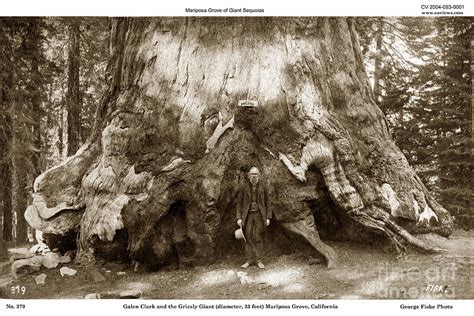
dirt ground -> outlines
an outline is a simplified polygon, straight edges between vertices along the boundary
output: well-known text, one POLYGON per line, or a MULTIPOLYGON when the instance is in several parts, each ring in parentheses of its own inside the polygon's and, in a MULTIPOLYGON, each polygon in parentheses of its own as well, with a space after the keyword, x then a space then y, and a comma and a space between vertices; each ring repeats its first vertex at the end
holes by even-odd
POLYGON ((424 239, 438 242, 448 252, 435 254, 424 254, 413 251, 406 253, 401 256, 367 245, 337 242, 329 243, 339 253, 339 265, 333 269, 328 269, 322 264, 315 264, 307 254, 296 254, 274 257, 266 255, 266 269, 261 270, 254 266, 244 270, 239 268, 243 258, 235 256, 223 258, 220 262, 205 266, 178 268, 166 268, 156 272, 133 272, 128 264, 106 263, 100 266, 86 267, 72 263, 63 265, 77 270, 77 275, 60 277, 59 268, 48 270, 44 269, 32 275, 22 276, 16 279, 6 274, 0 276, 1 298, 82 298, 91 293, 100 293, 101 298, 118 298, 118 293, 129 290, 141 293, 141 298, 148 299, 409 299, 428 298, 451 299, 474 299, 473 282, 473 259, 474 231, 457 231, 448 239, 432 235, 424 235, 424 239), (47 276, 44 285, 36 285, 34 277, 44 272, 47 276))

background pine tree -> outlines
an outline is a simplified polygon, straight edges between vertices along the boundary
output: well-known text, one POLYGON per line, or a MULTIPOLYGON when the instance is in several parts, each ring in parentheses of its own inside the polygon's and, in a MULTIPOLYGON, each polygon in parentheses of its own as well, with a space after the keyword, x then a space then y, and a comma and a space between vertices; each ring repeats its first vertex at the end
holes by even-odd
MULTIPOLYGON (((34 179, 47 168, 65 158, 68 143, 66 98, 68 82, 67 74, 70 33, 68 28, 72 20, 68 18, 52 17, 27 17, 23 18, 0 18, 0 174, 2 179, 0 189, 0 204, 2 249, 5 249, 5 242, 23 243, 27 241, 28 227, 23 215, 31 196, 34 179)), ((78 97, 82 104, 76 117, 80 123, 77 132, 77 146, 82 145, 88 136, 94 111, 103 92, 105 81, 104 75, 108 56, 108 18, 91 18, 75 18, 78 27, 79 51, 80 66, 78 70, 78 97)))
POLYGON ((473 228, 473 215, 470 207, 473 196, 471 188, 472 168, 472 159, 470 151, 472 145, 471 94, 471 50, 472 18, 437 18, 433 19, 409 17, 385 18, 359 18, 356 21, 369 75, 374 78, 374 94, 379 94, 379 105, 386 115, 394 139, 427 187, 435 193, 445 206, 456 218, 455 222, 461 227, 473 228), (380 36, 380 25, 382 25, 382 38, 381 45, 377 45, 377 36, 380 36), (379 77, 380 93, 376 88, 376 77, 379 77), (376 68, 376 56, 380 59, 381 65, 376 68))

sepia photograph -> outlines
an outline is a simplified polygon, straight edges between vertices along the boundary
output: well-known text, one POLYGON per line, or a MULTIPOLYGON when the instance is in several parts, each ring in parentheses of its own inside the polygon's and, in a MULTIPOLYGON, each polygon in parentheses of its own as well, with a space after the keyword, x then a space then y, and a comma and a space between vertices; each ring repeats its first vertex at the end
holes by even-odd
POLYGON ((225 300, 249 300, 275 300, 264 309, 296 309, 284 300, 309 300, 313 309, 333 309, 333 300, 411 300, 400 309, 409 309, 414 300, 435 300, 437 309, 450 309, 445 300, 473 300, 472 276, 474 229, 472 177, 472 49, 473 17, 461 16, 198 16, 203 10, 182 8, 183 16, 0 16, 0 299, 142 299, 141 306, 154 299, 154 309, 167 308, 168 300, 225 300))

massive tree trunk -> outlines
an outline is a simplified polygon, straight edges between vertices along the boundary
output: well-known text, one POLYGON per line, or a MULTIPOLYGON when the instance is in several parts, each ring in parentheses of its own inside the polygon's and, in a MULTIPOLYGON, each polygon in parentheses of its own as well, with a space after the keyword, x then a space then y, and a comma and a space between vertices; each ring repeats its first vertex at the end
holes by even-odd
POLYGON ((35 183, 34 203, 27 209, 27 219, 33 227, 49 233, 62 234, 79 229, 81 255, 92 253, 99 256, 106 245, 124 250, 131 259, 161 265, 174 258, 184 261, 207 261, 229 245, 235 225, 235 201, 237 190, 250 166, 258 166, 270 188, 271 203, 277 227, 302 236, 332 264, 336 262, 336 253, 319 238, 315 220, 323 209, 328 209, 341 225, 333 233, 351 234, 351 239, 368 235, 351 232, 368 230, 387 237, 399 250, 410 244, 425 250, 436 250, 435 245, 425 244, 412 234, 433 231, 445 236, 452 232, 452 221, 448 212, 433 199, 391 138, 382 112, 376 105, 365 71, 352 19, 342 18, 167 18, 137 19, 113 19, 111 39, 111 58, 108 70, 109 87, 97 111, 96 125, 88 142, 73 156, 39 176, 35 183))

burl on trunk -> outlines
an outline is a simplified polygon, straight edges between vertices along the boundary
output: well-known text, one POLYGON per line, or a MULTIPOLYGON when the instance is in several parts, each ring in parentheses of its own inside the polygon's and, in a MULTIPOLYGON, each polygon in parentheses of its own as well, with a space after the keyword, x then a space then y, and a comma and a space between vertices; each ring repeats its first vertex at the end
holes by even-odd
POLYGON ((227 246, 235 229, 234 210, 237 191, 250 165, 258 166, 268 186, 277 227, 304 237, 332 266, 336 261, 336 253, 320 239, 315 222, 323 196, 332 202, 332 214, 351 228, 339 228, 345 231, 364 229, 388 238, 399 251, 410 245, 430 251, 438 248, 416 238, 415 233, 434 232, 446 236, 452 232, 453 224, 450 214, 434 200, 391 138, 384 116, 375 103, 365 70, 352 20, 348 18, 187 18, 121 18, 112 20, 111 57, 108 69, 109 88, 98 107, 94 130, 89 140, 75 155, 39 176, 36 181, 33 204, 27 209, 26 218, 35 229, 59 235, 78 230, 80 254, 100 255, 103 245, 115 245, 131 259, 159 266, 174 258, 195 262, 212 260, 218 250, 227 246))

